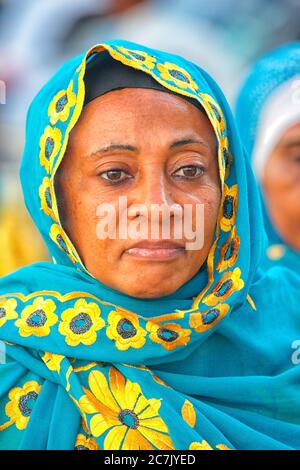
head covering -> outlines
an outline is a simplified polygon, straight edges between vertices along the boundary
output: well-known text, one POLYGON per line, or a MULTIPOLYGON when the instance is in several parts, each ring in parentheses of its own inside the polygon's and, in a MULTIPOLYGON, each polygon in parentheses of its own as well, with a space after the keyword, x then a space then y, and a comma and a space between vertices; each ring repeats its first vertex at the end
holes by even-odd
MULTIPOLYGON (((111 91, 127 88, 132 88, 153 89, 167 93, 177 94, 176 93, 166 89, 165 87, 155 80, 152 76, 134 68, 125 67, 119 62, 112 59, 109 53, 106 51, 101 54, 96 55, 93 59, 87 63, 84 79, 85 89, 85 94, 84 105, 101 96, 111 91)), ((195 106, 203 112, 205 112, 200 103, 196 100, 187 96, 180 96, 195 106)))
POLYGON ((230 109, 220 89, 206 72, 183 58, 125 41, 111 41, 94 47, 85 54, 68 61, 41 90, 31 105, 27 119, 26 144, 21 169, 21 178, 26 204, 48 247, 53 263, 36 263, 0 280, 0 337, 6 344, 7 363, 0 368, 0 447, 10 446, 23 449, 183 449, 300 448, 300 425, 299 368, 294 367, 289 352, 295 337, 298 318, 298 281, 289 274, 266 277, 258 269, 265 243, 258 191, 247 159, 244 154, 230 109), (70 132, 77 122, 85 102, 85 67, 106 50, 115 61, 149 75, 167 90, 198 101, 209 117, 218 141, 218 160, 222 198, 214 239, 206 264, 192 280, 171 295, 156 299, 136 299, 109 288, 94 278, 87 270, 60 222, 54 186, 55 174, 64 156, 70 132))
POLYGON ((266 163, 273 150, 286 130, 300 121, 300 72, 299 75, 294 77, 278 86, 278 87, 266 101, 261 112, 260 123, 257 133, 257 137, 254 145, 253 154, 253 167, 259 180, 261 179, 266 163), (297 92, 297 87, 298 85, 299 91, 297 92))
MULTIPOLYGON (((254 170, 259 181, 260 181, 268 158, 283 134, 288 128, 300 121, 300 42, 293 42, 273 50, 264 56, 255 63, 241 88, 236 105, 236 116, 238 128, 247 152, 251 159, 254 170)), ((271 245, 267 250, 266 266, 278 263, 285 265, 300 272, 300 256, 293 249, 287 246, 271 221, 264 203, 263 208, 266 231, 271 245)), ((264 198, 261 190, 262 201, 264 198)))

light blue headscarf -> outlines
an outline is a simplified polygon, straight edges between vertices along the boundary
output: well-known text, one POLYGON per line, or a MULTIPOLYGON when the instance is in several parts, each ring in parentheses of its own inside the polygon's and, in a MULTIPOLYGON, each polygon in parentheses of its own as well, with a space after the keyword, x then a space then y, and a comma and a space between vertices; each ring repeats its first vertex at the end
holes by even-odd
POLYGON ((24 268, 0 280, 0 338, 6 343, 7 362, 0 367, 0 448, 29 449, 244 449, 300 449, 300 373, 295 342, 300 336, 299 283, 297 278, 278 269, 263 275, 258 269, 265 243, 259 196, 249 163, 244 154, 230 109, 221 91, 206 72, 183 58, 124 41, 113 41, 95 47, 65 64, 36 96, 28 115, 25 148, 21 171, 21 176, 26 204, 49 249, 53 263, 39 263, 24 268), (53 183, 55 173, 64 155, 69 134, 79 117, 83 106, 85 64, 104 50, 108 51, 112 58, 151 75, 168 90, 197 99, 205 109, 218 139, 218 157, 222 199, 214 240, 205 266, 186 284, 173 294, 157 299, 137 299, 108 288, 89 274, 60 223, 53 183))
MULTIPOLYGON (((257 138, 263 110, 270 97, 276 92, 281 85, 295 77, 300 75, 300 42, 293 42, 273 50, 264 56, 254 64, 241 89, 236 104, 236 118, 239 131, 247 152, 253 162, 255 142, 257 138)), ((263 263, 264 269, 276 264, 286 266, 294 270, 300 275, 300 254, 286 244, 285 243, 270 220, 266 206, 263 204, 264 221, 269 243, 263 263)))

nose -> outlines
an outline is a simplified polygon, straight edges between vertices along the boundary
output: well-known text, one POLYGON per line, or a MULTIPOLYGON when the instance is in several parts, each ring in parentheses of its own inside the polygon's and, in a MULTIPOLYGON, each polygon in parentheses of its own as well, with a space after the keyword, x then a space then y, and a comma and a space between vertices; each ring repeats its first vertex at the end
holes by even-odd
MULTIPOLYGON (((133 217, 144 215, 146 210, 148 217, 150 217, 152 211, 154 211, 160 207, 166 208, 166 214, 169 210, 172 217, 171 208, 175 208, 176 204, 172 190, 169 185, 165 175, 162 169, 148 167, 148 168, 144 175, 140 179, 134 200, 133 206, 137 206, 128 209, 128 216, 133 217), (143 205, 139 208, 136 204, 143 205)), ((164 212, 159 211, 159 219, 164 216, 164 212)))

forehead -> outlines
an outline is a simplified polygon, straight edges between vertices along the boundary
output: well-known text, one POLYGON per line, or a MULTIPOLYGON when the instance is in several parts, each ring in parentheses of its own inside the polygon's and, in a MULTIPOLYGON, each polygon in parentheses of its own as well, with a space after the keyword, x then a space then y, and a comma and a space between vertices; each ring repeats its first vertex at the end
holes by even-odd
POLYGON ((192 127, 190 128, 206 131, 214 135, 214 130, 206 113, 182 97, 173 93, 150 89, 132 88, 125 88, 121 90, 114 90, 96 98, 84 106, 83 110, 75 128, 86 131, 90 128, 100 127, 100 129, 109 127, 113 131, 118 131, 120 125, 124 128, 128 127, 131 122, 138 122, 141 128, 145 124, 153 128, 160 126, 171 128, 180 126, 184 128, 192 127))
POLYGON ((285 130, 281 136, 279 143, 279 145, 295 145, 300 146, 300 117, 298 122, 292 125, 285 130))

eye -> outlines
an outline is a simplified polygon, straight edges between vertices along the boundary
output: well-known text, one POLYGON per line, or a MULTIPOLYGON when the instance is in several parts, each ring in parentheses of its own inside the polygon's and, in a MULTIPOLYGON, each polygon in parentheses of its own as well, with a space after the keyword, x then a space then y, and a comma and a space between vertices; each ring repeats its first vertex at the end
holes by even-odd
POLYGON ((205 171, 205 169, 201 166, 194 165, 190 165, 188 166, 184 166, 180 168, 174 173, 173 174, 176 178, 191 179, 195 179, 203 175, 205 171))
POLYGON ((116 184, 122 182, 130 177, 129 173, 123 170, 119 169, 112 169, 99 173, 100 177, 108 181, 113 184, 116 184))

